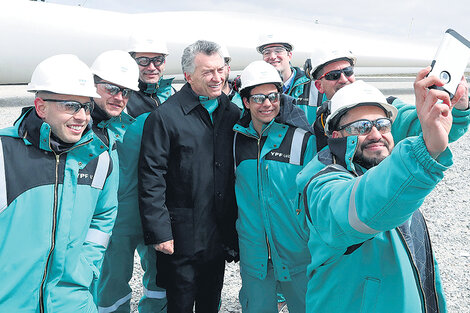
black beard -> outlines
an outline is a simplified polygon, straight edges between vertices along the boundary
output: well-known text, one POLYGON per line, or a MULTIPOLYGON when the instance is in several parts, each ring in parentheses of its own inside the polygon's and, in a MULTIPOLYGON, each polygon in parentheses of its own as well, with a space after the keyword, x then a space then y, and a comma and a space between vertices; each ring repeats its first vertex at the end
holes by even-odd
POLYGON ((363 153, 361 152, 363 151, 365 146, 371 143, 382 142, 390 153, 389 146, 387 142, 383 140, 379 140, 377 141, 369 141, 365 142, 359 147, 354 156, 353 161, 353 162, 358 164, 366 169, 369 169, 377 165, 386 158, 386 156, 384 157, 380 155, 379 156, 365 157, 363 153))
POLYGON ((353 162, 358 164, 366 169, 369 169, 377 165, 386 158, 379 157, 365 158, 363 154, 357 155, 359 154, 356 154, 353 159, 353 162))

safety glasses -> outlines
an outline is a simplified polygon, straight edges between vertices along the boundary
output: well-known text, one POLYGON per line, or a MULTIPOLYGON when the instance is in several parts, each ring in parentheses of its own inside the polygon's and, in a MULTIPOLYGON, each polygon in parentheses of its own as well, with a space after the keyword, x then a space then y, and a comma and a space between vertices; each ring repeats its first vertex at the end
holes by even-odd
POLYGON ((131 93, 131 89, 127 88, 123 88, 106 82, 99 82, 95 84, 98 84, 103 85, 104 88, 106 92, 113 96, 117 95, 120 92, 122 92, 122 97, 125 98, 129 98, 129 97, 131 93))
POLYGON ((344 131, 351 135, 365 135, 369 134, 374 126, 375 126, 378 131, 382 134, 390 132, 392 124, 392 120, 388 118, 379 118, 378 120, 372 121, 365 119, 358 120, 344 125, 339 127, 338 126, 338 131, 344 131))
POLYGON ((280 99, 280 93, 278 92, 273 92, 271 93, 267 94, 269 95, 259 94, 251 95, 250 98, 254 102, 258 104, 262 104, 267 98, 271 103, 278 102, 280 99))
POLYGON ((270 56, 273 52, 276 56, 279 55, 280 55, 287 51, 288 50, 282 47, 270 47, 272 48, 267 48, 263 50, 262 51, 263 58, 264 57, 270 56))
POLYGON ((349 77, 354 74, 354 68, 351 66, 338 70, 333 70, 322 75, 318 80, 319 80, 323 78, 330 81, 338 80, 343 72, 346 77, 349 77))
POLYGON ((151 58, 143 56, 144 57, 139 57, 135 58, 135 62, 136 61, 138 65, 145 67, 149 65, 150 65, 151 61, 153 63, 155 67, 159 66, 165 62, 165 57, 163 56, 158 56, 151 58))
POLYGON ((71 100, 49 99, 43 99, 43 101, 53 102, 56 103, 58 109, 63 112, 73 115, 75 114, 83 108, 86 114, 90 114, 93 111, 94 107, 94 102, 92 101, 84 103, 79 103, 81 102, 71 100))

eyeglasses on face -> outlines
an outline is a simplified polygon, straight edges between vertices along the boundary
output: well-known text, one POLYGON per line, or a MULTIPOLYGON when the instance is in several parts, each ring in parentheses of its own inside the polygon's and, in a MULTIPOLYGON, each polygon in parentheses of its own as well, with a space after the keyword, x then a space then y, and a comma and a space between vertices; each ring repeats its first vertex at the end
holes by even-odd
POLYGON ((262 50, 262 54, 264 58, 265 57, 269 56, 273 53, 277 56, 282 54, 285 52, 287 52, 287 49, 283 47, 273 47, 269 48, 266 48, 262 50))
POLYGON ((122 92, 122 97, 125 98, 129 98, 130 95, 132 90, 128 88, 125 88, 121 87, 105 82, 99 82, 95 84, 100 84, 104 87, 106 92, 113 96, 117 95, 120 92, 122 92))
POLYGON ((165 57, 163 56, 158 56, 151 58, 143 56, 144 57, 139 57, 135 58, 135 62, 136 61, 138 65, 145 67, 153 63, 155 67, 159 66, 165 62, 165 57))
POLYGON ((278 92, 273 92, 271 93, 267 94, 269 95, 259 94, 251 95, 250 98, 254 102, 258 104, 262 104, 267 98, 271 103, 278 102, 280 99, 280 93, 278 92))
POLYGON ((392 121, 390 118, 379 118, 378 120, 372 121, 366 119, 362 119, 346 124, 342 126, 338 127, 338 131, 344 131, 351 135, 367 135, 371 132, 374 125, 378 131, 382 134, 387 133, 391 131, 392 121))
POLYGON ((341 76, 342 72, 346 77, 349 77, 353 75, 354 73, 354 68, 351 66, 345 68, 337 70, 333 70, 322 75, 318 80, 324 78, 327 80, 331 81, 338 80, 341 76))
POLYGON ((77 101, 71 100, 49 99, 43 99, 43 101, 53 102, 56 103, 58 109, 63 112, 73 115, 75 114, 83 108, 86 114, 90 114, 93 110, 94 106, 94 102, 92 101, 84 103, 81 103, 77 101))

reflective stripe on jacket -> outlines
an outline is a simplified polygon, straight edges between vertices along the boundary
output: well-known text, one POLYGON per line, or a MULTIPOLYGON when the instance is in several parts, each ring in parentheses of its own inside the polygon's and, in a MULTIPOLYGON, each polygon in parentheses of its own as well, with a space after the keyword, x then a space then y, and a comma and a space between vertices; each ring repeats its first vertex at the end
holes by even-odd
POLYGON ((357 136, 350 136, 335 140, 333 147, 343 146, 341 154, 326 148, 298 175, 298 186, 305 186, 304 195, 311 220, 307 221, 310 231, 309 248, 312 259, 307 271, 309 278, 307 297, 307 312, 434 312, 425 310, 426 302, 430 309, 438 304, 445 313, 445 302, 424 221, 417 220, 410 225, 412 229, 419 230, 426 251, 423 258, 411 248, 399 226, 411 222, 411 217, 442 177, 445 170, 452 164, 450 151, 446 150, 436 161, 429 155, 422 137, 410 137, 400 142, 389 156, 378 165, 367 171, 349 161, 356 148, 357 136), (328 159, 335 160, 345 170, 331 170, 328 159), (415 264, 423 264, 427 269, 421 273, 415 264), (424 292, 426 286, 432 287, 428 298, 424 292), (353 252, 347 253, 348 248, 360 244, 353 252))

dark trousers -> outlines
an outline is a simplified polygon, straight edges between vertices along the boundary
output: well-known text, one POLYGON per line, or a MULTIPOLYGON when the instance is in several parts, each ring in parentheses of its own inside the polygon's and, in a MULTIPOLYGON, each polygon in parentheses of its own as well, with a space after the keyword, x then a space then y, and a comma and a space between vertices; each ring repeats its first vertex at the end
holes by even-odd
POLYGON ((202 261, 198 258, 192 258, 184 256, 166 255, 158 252, 157 257, 157 285, 166 289, 167 295, 167 313, 192 313, 195 305, 195 313, 217 313, 221 295, 225 265, 223 254, 210 260, 206 260, 202 261))

